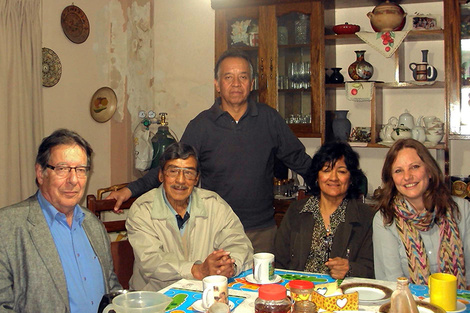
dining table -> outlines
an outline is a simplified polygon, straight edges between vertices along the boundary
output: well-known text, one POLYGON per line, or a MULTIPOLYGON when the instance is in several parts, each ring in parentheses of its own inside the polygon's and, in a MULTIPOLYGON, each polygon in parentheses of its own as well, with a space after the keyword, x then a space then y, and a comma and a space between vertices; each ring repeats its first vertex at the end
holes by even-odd
MULTIPOLYGON (((388 312, 391 294, 396 288, 396 282, 354 277, 347 277, 343 280, 339 282, 327 274, 322 274, 281 269, 275 269, 275 278, 272 282, 283 285, 288 289, 290 280, 307 280, 312 282, 316 285, 338 282, 341 288, 347 294, 347 290, 359 292, 359 306, 358 311, 363 312, 388 312), (375 290, 376 287, 379 294, 384 294, 376 299, 373 297, 365 300, 361 300, 361 293, 370 289, 375 290)), ((172 298, 172 301, 166 309, 166 313, 204 312, 204 310, 200 305, 202 294, 202 281, 196 280, 182 279, 159 291, 172 298)), ((248 313, 255 312, 254 303, 258 296, 258 289, 262 286, 252 280, 252 270, 250 269, 228 280, 230 308, 233 313, 248 313)), ((427 286, 421 285, 409 284, 410 290, 417 302, 420 313, 425 313, 430 312, 441 313, 445 311, 429 304, 429 291, 427 286)), ((470 291, 466 290, 457 290, 458 310, 453 312, 465 312, 470 313, 470 291)))

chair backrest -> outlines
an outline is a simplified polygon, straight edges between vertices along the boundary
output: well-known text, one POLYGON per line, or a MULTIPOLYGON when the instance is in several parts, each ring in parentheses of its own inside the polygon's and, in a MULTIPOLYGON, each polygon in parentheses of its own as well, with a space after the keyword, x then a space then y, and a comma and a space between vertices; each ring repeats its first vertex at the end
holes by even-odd
MULTIPOLYGON (((93 195, 87 195, 87 206, 89 210, 95 214, 98 218, 102 220, 101 213, 106 211, 111 212, 113 211, 116 200, 99 200, 93 195)), ((126 230, 125 225, 125 220, 119 220, 115 221, 102 221, 108 232, 117 232, 126 230)), ((124 202, 123 202, 120 208, 123 209, 129 209, 133 203, 137 198, 131 198, 124 202)))
MULTIPOLYGON (((120 283, 124 289, 129 289, 129 281, 132 275, 133 271, 134 256, 132 247, 128 240, 122 240, 120 241, 115 241, 111 242, 111 252, 114 266, 114 270, 120 283)), ((101 213, 107 211, 113 211, 116 200, 97 200, 94 195, 87 195, 87 203, 88 209, 94 213, 99 219, 102 219, 101 213)), ((115 221, 108 221, 102 222, 108 232, 118 232, 125 231, 125 220, 119 220, 115 221)), ((136 198, 130 198, 121 205, 121 209, 129 209, 136 198)))

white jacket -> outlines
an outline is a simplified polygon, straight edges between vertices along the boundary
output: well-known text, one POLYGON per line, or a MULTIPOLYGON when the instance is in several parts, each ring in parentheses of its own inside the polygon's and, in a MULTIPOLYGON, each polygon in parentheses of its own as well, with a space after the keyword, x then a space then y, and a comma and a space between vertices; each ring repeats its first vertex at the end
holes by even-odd
POLYGON ((230 256, 237 262, 237 275, 242 271, 251 267, 253 251, 252 244, 245 234, 243 227, 239 219, 228 204, 216 193, 195 187, 192 193, 190 216, 182 237, 177 226, 176 219, 164 201, 161 184, 160 188, 150 190, 135 201, 130 210, 126 225, 129 240, 134 250, 135 260, 132 277, 130 281, 130 288, 134 290, 150 290, 157 291, 182 278, 194 279, 191 273, 191 268, 196 261, 204 261, 208 255, 215 250, 222 249, 230 252, 230 256))

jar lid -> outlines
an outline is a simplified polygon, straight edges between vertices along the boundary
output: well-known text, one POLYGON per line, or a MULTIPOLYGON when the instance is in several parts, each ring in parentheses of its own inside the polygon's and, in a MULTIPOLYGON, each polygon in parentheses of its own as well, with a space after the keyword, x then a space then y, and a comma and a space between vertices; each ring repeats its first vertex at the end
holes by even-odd
POLYGON ((301 280, 293 280, 289 282, 289 285, 292 290, 292 288, 301 289, 310 289, 314 287, 314 286, 313 282, 309 281, 301 280))
POLYGON ((284 286, 277 284, 267 284, 269 285, 264 285, 259 288, 259 298, 260 298, 264 300, 281 300, 287 297, 286 289, 284 286))

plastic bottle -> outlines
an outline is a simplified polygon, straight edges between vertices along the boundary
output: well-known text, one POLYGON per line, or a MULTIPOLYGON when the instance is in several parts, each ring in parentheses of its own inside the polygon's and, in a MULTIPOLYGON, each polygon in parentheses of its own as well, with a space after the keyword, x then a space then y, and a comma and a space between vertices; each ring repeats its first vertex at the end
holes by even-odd
POLYGON ((258 291, 259 293, 258 297, 255 301, 255 313, 291 313, 291 302, 287 295, 286 289, 284 286, 276 284, 268 284, 260 287, 258 291))
POLYGON ((391 305, 389 313, 419 313, 416 303, 414 299, 408 286, 408 279, 405 277, 398 277, 397 280, 397 289, 392 293, 391 300, 391 305))

